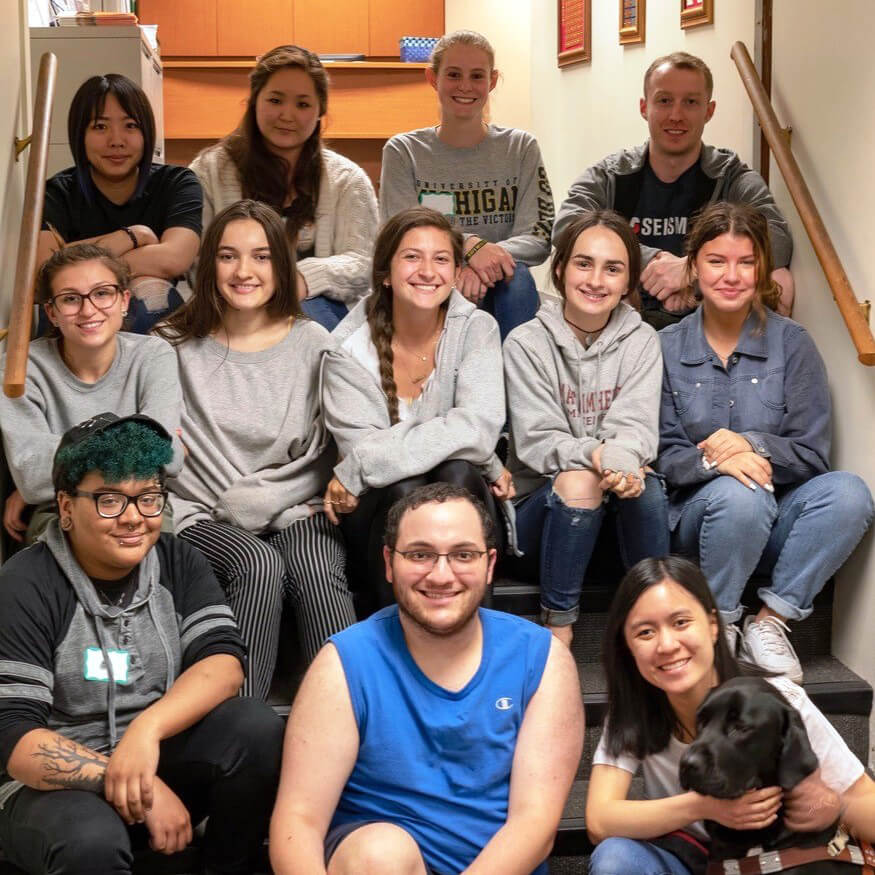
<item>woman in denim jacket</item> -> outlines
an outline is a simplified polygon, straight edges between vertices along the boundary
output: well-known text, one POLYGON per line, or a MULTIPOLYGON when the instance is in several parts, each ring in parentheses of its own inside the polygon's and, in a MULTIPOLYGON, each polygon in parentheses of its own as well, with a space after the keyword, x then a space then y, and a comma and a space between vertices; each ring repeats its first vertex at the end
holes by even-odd
POLYGON ((733 652, 741 633, 746 657, 767 669, 802 682, 801 665, 787 637, 787 621, 802 620, 811 613, 813 599, 856 546, 873 516, 872 498, 866 484, 854 474, 829 471, 831 413, 826 371, 812 339, 801 326, 772 312, 781 291, 770 278, 772 267, 767 225, 760 213, 744 205, 717 203, 704 210, 688 237, 688 272, 698 283, 703 303, 697 311, 660 333, 664 363, 658 470, 665 475, 670 491, 669 517, 675 550, 698 558, 721 611, 733 652), (771 574, 771 585, 757 591, 762 604, 756 616, 748 618, 742 634, 736 624, 744 613, 739 598, 753 573, 771 574))

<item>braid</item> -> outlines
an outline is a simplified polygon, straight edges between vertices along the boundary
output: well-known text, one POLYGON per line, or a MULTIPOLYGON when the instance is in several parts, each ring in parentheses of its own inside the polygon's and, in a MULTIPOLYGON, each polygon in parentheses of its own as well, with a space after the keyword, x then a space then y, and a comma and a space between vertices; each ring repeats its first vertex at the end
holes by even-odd
POLYGON ((391 309, 386 288, 381 286, 382 291, 373 293, 368 299, 367 312, 367 319, 372 339, 378 354, 381 385, 387 399, 387 404, 391 425, 399 422, 397 389, 394 377, 394 356, 391 343, 393 335, 393 326, 391 309))

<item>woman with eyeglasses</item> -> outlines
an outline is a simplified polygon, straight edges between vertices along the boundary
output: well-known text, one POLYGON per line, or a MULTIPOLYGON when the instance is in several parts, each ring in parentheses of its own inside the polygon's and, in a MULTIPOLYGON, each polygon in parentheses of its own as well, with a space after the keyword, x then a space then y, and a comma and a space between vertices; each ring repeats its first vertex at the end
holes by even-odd
POLYGON ((283 724, 268 705, 239 696, 246 650, 210 565, 195 548, 161 531, 165 469, 173 457, 170 435, 162 425, 147 416, 100 413, 65 432, 49 465, 59 513, 39 542, 11 558, 0 571, 0 660, 4 685, 0 703, 0 843, 8 860, 28 873, 132 873, 133 854, 149 845, 165 855, 180 851, 192 841, 192 827, 208 816, 203 845, 204 872, 253 872, 267 829, 278 777, 283 724))
POLYGON ((6 459, 16 488, 5 501, 3 525, 13 540, 31 542, 54 515, 54 492, 51 480, 51 460, 63 433, 73 425, 107 409, 123 416, 140 412, 156 419, 174 436, 174 456, 167 473, 175 473, 182 467, 183 451, 176 433, 179 424, 181 397, 175 352, 163 339, 121 331, 130 300, 128 267, 105 250, 93 244, 76 244, 54 253, 38 272, 36 294, 52 327, 49 334, 30 343, 24 395, 13 399, 0 393, 0 422, 6 459))

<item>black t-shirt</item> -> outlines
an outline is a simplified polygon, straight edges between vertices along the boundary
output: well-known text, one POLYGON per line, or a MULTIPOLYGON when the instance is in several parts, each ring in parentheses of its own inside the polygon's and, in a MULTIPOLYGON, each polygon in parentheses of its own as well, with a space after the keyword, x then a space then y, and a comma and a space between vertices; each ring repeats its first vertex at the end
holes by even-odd
POLYGON ((44 205, 43 230, 49 230, 50 224, 67 243, 100 236, 128 226, 140 224, 148 226, 160 239, 165 230, 172 227, 189 228, 200 236, 202 228, 202 213, 203 197, 200 183, 194 172, 187 168, 173 165, 151 164, 149 178, 142 193, 121 205, 115 205, 94 188, 93 200, 89 201, 79 184, 75 167, 57 173, 47 181, 44 205))
POLYGON ((685 240, 689 227, 691 215, 701 207, 698 182, 699 168, 698 162, 691 166, 675 182, 667 183, 658 180, 648 161, 643 170, 641 190, 630 223, 639 240, 643 245, 663 250, 677 256, 683 256, 685 240))

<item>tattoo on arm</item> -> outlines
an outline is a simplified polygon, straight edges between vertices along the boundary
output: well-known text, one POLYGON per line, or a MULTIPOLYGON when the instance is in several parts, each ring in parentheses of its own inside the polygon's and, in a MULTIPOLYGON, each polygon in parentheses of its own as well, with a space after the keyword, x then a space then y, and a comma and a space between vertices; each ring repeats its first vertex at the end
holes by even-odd
POLYGON ((41 769, 41 783, 47 788, 87 790, 102 794, 104 790, 104 781, 107 758, 96 752, 72 740, 56 734, 51 741, 41 742, 32 756, 40 761, 41 769))

